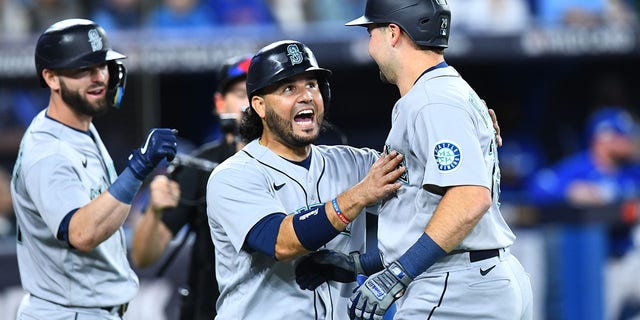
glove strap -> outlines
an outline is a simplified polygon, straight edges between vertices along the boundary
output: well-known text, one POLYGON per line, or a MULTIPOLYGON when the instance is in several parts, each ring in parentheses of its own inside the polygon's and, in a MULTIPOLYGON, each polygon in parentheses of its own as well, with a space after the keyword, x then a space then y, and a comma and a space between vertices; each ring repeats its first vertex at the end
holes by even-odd
POLYGON ((357 252, 353 252, 349 254, 352 258, 354 262, 354 270, 356 275, 361 274, 369 275, 365 272, 360 259, 361 256, 362 255, 357 252))
POLYGON ((385 269, 377 247, 375 249, 368 251, 364 254, 359 254, 357 251, 349 254, 354 258, 354 266, 356 275, 363 274, 368 276, 385 269))

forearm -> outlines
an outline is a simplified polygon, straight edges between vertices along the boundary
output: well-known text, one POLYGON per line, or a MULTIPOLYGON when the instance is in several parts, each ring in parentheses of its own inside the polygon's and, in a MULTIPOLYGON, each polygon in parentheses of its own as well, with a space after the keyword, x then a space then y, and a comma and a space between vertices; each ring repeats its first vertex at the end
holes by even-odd
POLYGON ((109 192, 105 192, 86 205, 77 210, 71 219, 69 225, 69 241, 72 246, 81 251, 88 252, 92 250, 115 233, 124 223, 128 215, 131 206, 116 199, 109 192))
POLYGON ((157 212, 149 206, 144 214, 136 225, 134 235, 132 246, 131 256, 133 264, 137 267, 147 267, 156 261, 160 258, 172 237, 172 233, 161 220, 162 216, 162 211, 157 212))
MULTIPOLYGON (((341 213, 349 222, 355 220, 358 216, 365 208, 368 205, 363 198, 358 195, 359 192, 357 184, 335 198, 335 203, 341 213)), ((346 229, 347 224, 340 217, 332 201, 333 199, 325 203, 325 209, 328 218, 331 223, 337 230, 342 231, 346 229)))
POLYGON ((301 243, 296 234, 293 225, 293 215, 285 217, 280 226, 276 242, 275 257, 278 261, 287 261, 309 252, 301 243))
POLYGON ((469 234, 491 205, 491 200, 489 191, 487 188, 479 186, 458 186, 449 188, 441 200, 437 208, 425 229, 425 233, 429 235, 441 248, 447 252, 452 250, 469 234))
POLYGON ((397 260, 413 279, 424 272, 432 265, 457 246, 472 230, 489 207, 491 202, 488 191, 485 187, 467 186, 461 186, 448 189, 420 238, 397 260))
MULTIPOLYGON (((276 240, 275 255, 276 259, 281 260, 288 260, 318 249, 329 241, 346 228, 350 220, 342 221, 339 217, 331 201, 329 201, 322 206, 314 208, 298 214, 285 217, 280 226, 276 240)), ((347 218, 343 214, 343 219, 355 219, 358 216, 349 212, 350 216, 347 218)), ((353 211, 354 205, 349 205, 348 208, 353 211)), ((340 207, 337 211, 342 211, 340 207)))

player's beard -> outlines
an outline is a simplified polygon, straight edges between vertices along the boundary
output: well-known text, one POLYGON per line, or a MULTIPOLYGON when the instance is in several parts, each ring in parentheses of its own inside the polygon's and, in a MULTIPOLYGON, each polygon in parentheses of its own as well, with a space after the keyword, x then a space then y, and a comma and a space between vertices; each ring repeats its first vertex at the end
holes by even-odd
POLYGON ((383 72, 380 69, 379 74, 380 79, 383 83, 387 83, 391 84, 391 83, 383 72))
MULTIPOLYGON (((276 138, 286 145, 294 147, 305 147, 312 143, 317 139, 319 132, 317 132, 311 137, 302 137, 295 134, 290 121, 281 117, 269 105, 265 109, 266 115, 266 124, 274 134, 276 138)), ((319 128, 322 123, 323 116, 316 112, 316 121, 319 128)))
POLYGON ((380 79, 383 83, 394 84, 396 79, 395 75, 392 69, 392 67, 387 64, 383 64, 382 62, 378 62, 378 60, 376 60, 377 65, 378 63, 379 71, 379 75, 380 79))
POLYGON ((62 100, 77 114, 87 115, 93 117, 105 114, 109 110, 107 101, 106 96, 99 100, 94 103, 90 102, 77 91, 73 91, 68 88, 65 83, 61 78, 60 81, 60 92, 62 100))

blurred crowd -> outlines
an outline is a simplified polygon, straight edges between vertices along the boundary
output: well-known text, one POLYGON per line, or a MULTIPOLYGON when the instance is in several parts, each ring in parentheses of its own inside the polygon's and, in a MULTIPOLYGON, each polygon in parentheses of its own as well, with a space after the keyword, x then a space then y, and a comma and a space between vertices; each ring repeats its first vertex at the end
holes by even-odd
MULTIPOLYGON (((55 21, 72 17, 85 17, 93 20, 109 31, 141 30, 147 28, 204 28, 226 26, 278 25, 284 28, 293 28, 305 24, 327 22, 341 24, 359 15, 364 5, 364 0, 88 0, 0 0, 0 41, 40 32, 55 21)), ((600 25, 615 26, 636 24, 640 2, 636 0, 450 0, 449 4, 455 14, 452 29, 471 34, 516 34, 533 27, 570 26, 593 26, 600 25)), ((527 185, 536 173, 552 161, 576 151, 580 142, 565 143, 568 148, 554 158, 545 153, 538 138, 525 128, 511 128, 501 156, 503 200, 510 202, 538 201, 539 199, 527 199, 531 193, 527 185)), ((47 103, 38 88, 22 88, 2 83, 0 87, 0 132, 4 138, 0 140, 0 189, 12 167, 20 138, 29 121, 47 103)), ((500 115, 503 125, 524 122, 518 108, 513 108, 508 112, 500 115)), ((11 223, 3 223, 3 216, 10 216, 10 205, 1 205, 0 210, 0 234, 12 231, 11 223)), ((599 104, 631 107, 628 103, 610 100, 599 104)), ((574 127, 574 134, 558 133, 564 137, 579 137, 574 127)), ((621 87, 613 83, 610 87, 621 87)))
MULTIPOLYGON (((277 25, 285 29, 293 29, 305 24, 332 21, 344 22, 359 15, 364 5, 364 0, 84 0, 0 0, 0 39, 23 36, 27 34, 40 32, 53 22, 64 18, 83 17, 92 19, 109 31, 151 28, 204 28, 220 26, 262 25, 277 25)), ((468 32, 505 34, 521 32, 527 28, 560 25, 626 25, 637 23, 638 0, 452 0, 448 2, 455 15, 451 28, 468 32)))
MULTIPOLYGON (((557 203, 566 203, 581 207, 640 200, 640 135, 637 107, 629 98, 629 92, 619 91, 624 85, 617 79, 603 79, 596 85, 602 90, 591 90, 597 99, 581 113, 577 126, 568 129, 552 122, 547 123, 562 146, 551 155, 541 141, 547 130, 537 130, 528 127, 524 105, 499 109, 498 118, 503 128, 505 143, 500 152, 502 179, 502 201, 507 204, 528 203, 540 207, 557 203)), ((202 28, 270 25, 289 30, 308 24, 334 23, 339 26, 361 14, 365 0, 0 0, 0 44, 6 39, 18 38, 41 32, 55 21, 73 17, 82 17, 94 20, 109 32, 169 28, 202 28)), ((635 26, 638 22, 640 0, 448 0, 454 15, 452 31, 483 35, 512 35, 534 28, 556 27, 635 26)), ((0 213, 0 238, 15 237, 15 222, 9 191, 10 176, 20 139, 30 120, 48 103, 40 88, 21 88, 0 81, 0 213)), ((640 266, 640 233, 635 220, 611 226, 607 231, 608 239, 606 278, 608 296, 607 309, 620 314, 627 308, 633 308, 634 314, 640 314, 640 283, 627 281, 630 290, 612 289, 624 287, 611 279, 629 279, 615 275, 634 273, 640 266)), ((566 120, 554 113, 558 122, 566 120)), ((607 319, 614 319, 617 315, 607 315, 607 319)))

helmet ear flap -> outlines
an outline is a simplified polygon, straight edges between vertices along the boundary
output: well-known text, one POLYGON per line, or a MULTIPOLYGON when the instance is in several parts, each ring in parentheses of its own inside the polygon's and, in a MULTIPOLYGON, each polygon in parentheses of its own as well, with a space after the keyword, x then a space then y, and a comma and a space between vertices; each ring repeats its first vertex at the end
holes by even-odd
POLYGON ((115 108, 119 108, 124 92, 126 84, 127 71, 126 68, 122 62, 116 60, 108 61, 109 80, 107 92, 107 99, 111 104, 115 108))
POLYGON ((327 78, 328 77, 322 77, 322 81, 319 81, 319 86, 323 99, 324 105, 325 115, 328 113, 330 105, 331 95, 331 90, 329 82, 327 78))

